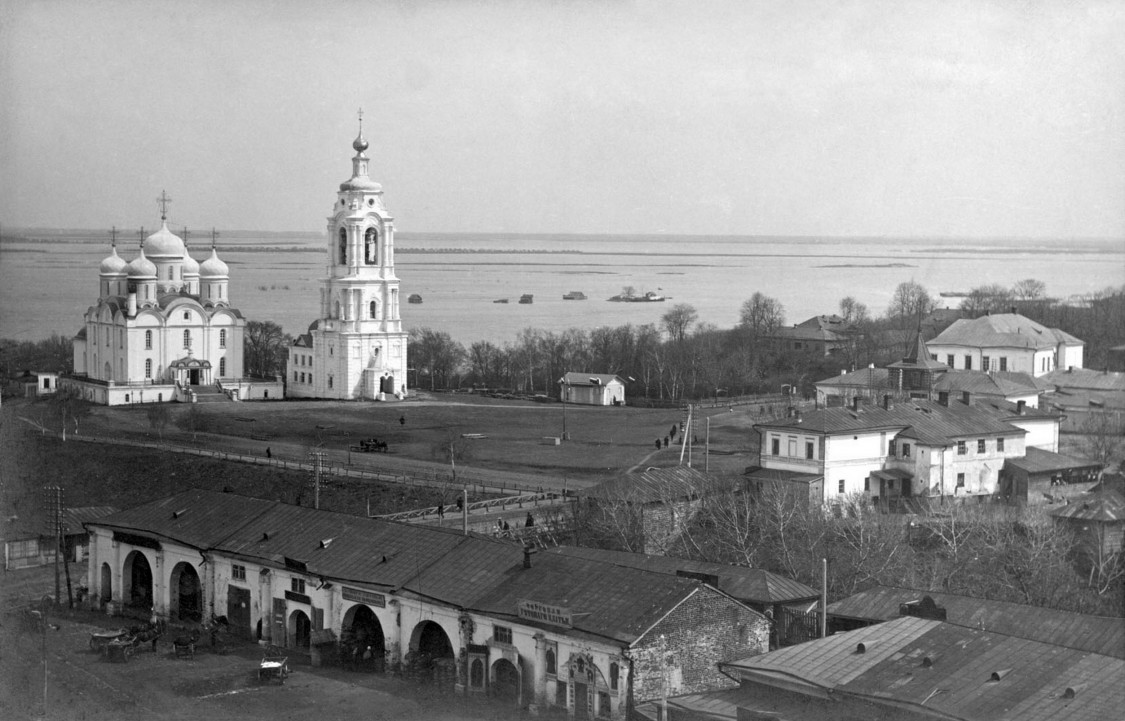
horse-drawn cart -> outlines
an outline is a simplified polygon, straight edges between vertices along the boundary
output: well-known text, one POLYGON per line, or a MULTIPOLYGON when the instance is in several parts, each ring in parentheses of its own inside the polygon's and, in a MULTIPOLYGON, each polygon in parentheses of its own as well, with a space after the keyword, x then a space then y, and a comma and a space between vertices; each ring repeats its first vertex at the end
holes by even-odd
POLYGON ((128 630, 123 629, 98 631, 91 633, 89 644, 89 648, 93 651, 105 656, 110 643, 125 638, 128 634, 128 630))
POLYGON ((288 664, 288 660, 286 656, 266 655, 262 659, 259 665, 258 672, 258 679, 260 683, 267 683, 275 680, 279 685, 283 684, 289 673, 288 664))
POLYGON ((110 661, 116 661, 127 662, 135 653, 138 641, 136 636, 126 635, 119 638, 111 640, 106 644, 104 652, 105 658, 110 661))

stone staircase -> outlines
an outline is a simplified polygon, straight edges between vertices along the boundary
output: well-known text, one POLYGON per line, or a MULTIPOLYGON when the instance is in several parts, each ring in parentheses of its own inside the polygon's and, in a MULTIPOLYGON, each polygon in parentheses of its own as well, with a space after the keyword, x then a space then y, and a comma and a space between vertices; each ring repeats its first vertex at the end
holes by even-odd
POLYGON ((196 403, 214 403, 233 402, 228 395, 221 390, 217 385, 211 385, 205 386, 201 385, 190 388, 196 393, 196 403))

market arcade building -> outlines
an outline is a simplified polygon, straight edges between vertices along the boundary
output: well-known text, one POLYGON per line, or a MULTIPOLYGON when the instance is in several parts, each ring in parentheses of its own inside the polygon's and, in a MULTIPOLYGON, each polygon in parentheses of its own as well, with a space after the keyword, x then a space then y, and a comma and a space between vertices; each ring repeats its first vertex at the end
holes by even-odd
POLYGON ((625 718, 633 704, 667 695, 732 687, 733 681, 718 672, 718 662, 768 651, 768 619, 743 603, 698 580, 620 567, 603 561, 534 552, 507 541, 439 528, 396 523, 216 492, 192 490, 120 512, 88 524, 91 537, 88 572, 93 604, 111 611, 124 607, 150 609, 176 623, 226 615, 234 632, 280 646, 317 664, 331 661, 376 672, 396 667, 468 693, 502 697, 521 707, 559 707, 578 718, 625 718))

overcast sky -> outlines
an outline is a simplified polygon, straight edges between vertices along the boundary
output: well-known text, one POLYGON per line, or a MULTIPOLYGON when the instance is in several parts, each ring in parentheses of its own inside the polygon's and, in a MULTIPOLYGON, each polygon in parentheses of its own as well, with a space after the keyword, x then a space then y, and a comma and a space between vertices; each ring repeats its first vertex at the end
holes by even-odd
POLYGON ((0 222, 7 226, 99 228, 151 225, 160 218, 155 197, 167 189, 172 223, 194 227, 322 231, 339 183, 347 178, 360 105, 374 171, 401 231, 1089 237, 1125 237, 1125 4, 1119 0, 768 2, 578 2, 419 2, 73 1, 0 0, 0 222))

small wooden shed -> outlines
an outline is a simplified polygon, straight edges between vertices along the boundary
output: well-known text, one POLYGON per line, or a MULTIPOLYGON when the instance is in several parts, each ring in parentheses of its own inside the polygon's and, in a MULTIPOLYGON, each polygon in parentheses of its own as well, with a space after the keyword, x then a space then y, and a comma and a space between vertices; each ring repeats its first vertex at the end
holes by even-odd
POLYGON ((604 406, 617 405, 625 406, 625 383, 619 376, 610 374, 597 374, 568 372, 558 381, 560 388, 560 400, 567 403, 604 406))

